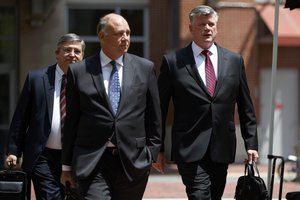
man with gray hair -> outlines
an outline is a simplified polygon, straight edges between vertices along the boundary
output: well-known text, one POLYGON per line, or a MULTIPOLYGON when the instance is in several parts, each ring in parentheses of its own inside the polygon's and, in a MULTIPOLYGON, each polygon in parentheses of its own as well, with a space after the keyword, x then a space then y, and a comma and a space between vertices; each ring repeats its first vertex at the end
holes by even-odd
MULTIPOLYGON (((189 28, 193 41, 186 47, 163 57, 158 83, 160 96, 163 127, 165 128, 170 99, 173 99, 174 111, 174 117, 172 131, 172 158, 176 163, 183 182, 186 187, 186 192, 189 200, 221 200, 225 188, 228 165, 234 162, 236 149, 236 140, 234 116, 236 104, 238 108, 241 130, 249 163, 258 159, 258 148, 256 119, 247 83, 244 62, 242 56, 218 45, 215 41, 217 30, 218 14, 209 6, 200 5, 191 10, 189 17, 190 21, 189 28)), ((164 171, 164 144, 158 157, 156 168, 164 171)), ((163 129, 163 139, 167 132, 163 129)))
POLYGON ((22 170, 27 173, 28 180, 27 199, 30 200, 30 190, 31 181, 33 182, 35 194, 37 200, 62 200, 64 197, 62 184, 60 184, 61 168, 61 150, 62 146, 61 142, 62 130, 64 116, 63 111, 65 107, 63 94, 65 90, 63 86, 65 82, 65 78, 69 64, 77 62, 83 59, 85 47, 85 43, 77 34, 69 33, 62 36, 58 41, 55 53, 57 63, 50 66, 29 72, 27 76, 21 93, 17 105, 11 124, 9 131, 9 144, 8 144, 6 164, 14 166, 17 164, 17 158, 22 157, 22 170))

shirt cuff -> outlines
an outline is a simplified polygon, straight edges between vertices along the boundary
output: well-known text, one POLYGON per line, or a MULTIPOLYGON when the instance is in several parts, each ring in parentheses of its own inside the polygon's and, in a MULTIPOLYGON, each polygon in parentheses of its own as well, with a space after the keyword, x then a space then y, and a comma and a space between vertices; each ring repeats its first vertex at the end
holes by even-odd
POLYGON ((66 165, 62 165, 62 171, 72 171, 72 170, 71 166, 66 165))

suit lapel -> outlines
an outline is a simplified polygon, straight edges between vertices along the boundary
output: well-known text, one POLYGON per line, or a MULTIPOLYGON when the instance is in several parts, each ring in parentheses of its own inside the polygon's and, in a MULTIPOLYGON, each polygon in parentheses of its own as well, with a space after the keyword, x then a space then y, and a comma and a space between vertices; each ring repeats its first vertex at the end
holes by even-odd
POLYGON ((214 94, 214 96, 216 96, 220 89, 224 78, 224 76, 226 72, 226 68, 228 59, 227 58, 226 53, 223 48, 219 47, 221 46, 215 45, 217 46, 218 54, 218 72, 216 88, 214 94))
POLYGON ((130 54, 126 53, 124 54, 123 73, 122 86, 121 97, 118 111, 117 115, 119 113, 119 109, 120 111, 124 106, 126 102, 126 99, 130 99, 130 90, 133 80, 133 79, 135 76, 135 71, 136 65, 135 67, 135 62, 132 62, 132 57, 130 54))
POLYGON ((202 89, 202 90, 206 92, 209 97, 210 95, 207 89, 207 88, 199 74, 197 67, 195 63, 195 59, 194 58, 192 49, 191 44, 185 48, 183 54, 182 53, 183 58, 181 60, 184 62, 187 69, 191 75, 202 89))
POLYGON ((92 79, 96 89, 101 99, 103 99, 106 104, 105 106, 109 108, 110 108, 109 100, 106 92, 105 89, 103 77, 102 67, 100 61, 100 53, 98 53, 93 56, 89 58, 91 59, 86 60, 86 67, 88 72, 90 72, 91 76, 92 79))
POLYGON ((50 124, 52 123, 53 106, 54 102, 54 98, 55 82, 55 77, 56 65, 51 65, 46 72, 43 77, 44 89, 46 97, 46 103, 48 112, 48 116, 50 124))

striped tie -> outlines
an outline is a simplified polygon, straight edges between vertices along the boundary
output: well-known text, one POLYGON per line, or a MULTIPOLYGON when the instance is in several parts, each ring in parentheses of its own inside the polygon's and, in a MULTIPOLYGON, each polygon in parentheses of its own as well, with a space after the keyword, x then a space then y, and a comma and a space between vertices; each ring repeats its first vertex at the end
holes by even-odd
POLYGON ((61 128, 61 132, 63 132, 64 123, 66 114, 66 98, 65 94, 66 90, 66 83, 67 81, 65 73, 62 77, 61 85, 60 98, 60 114, 61 120, 60 118, 61 128))
POLYGON ((211 52, 208 50, 203 50, 202 53, 206 57, 205 60, 205 66, 206 84, 207 88, 211 96, 213 96, 216 84, 216 78, 213 66, 210 58, 211 52))

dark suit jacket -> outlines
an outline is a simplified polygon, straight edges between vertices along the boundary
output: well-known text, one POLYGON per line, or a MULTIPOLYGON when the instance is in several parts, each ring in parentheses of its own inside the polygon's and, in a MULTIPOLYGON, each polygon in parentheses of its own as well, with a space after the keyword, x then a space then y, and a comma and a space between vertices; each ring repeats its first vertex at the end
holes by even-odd
POLYGON ((56 64, 51 66, 34 71, 28 73, 14 113, 9 132, 10 137, 7 152, 9 154, 13 154, 20 158, 23 152, 23 155, 22 167, 25 172, 30 173, 38 157, 43 150, 51 131, 51 126, 53 109, 54 89, 56 64))
POLYGON ((153 63, 147 60, 128 53, 124 54, 124 60, 122 90, 120 104, 116 116, 114 116, 105 89, 103 80, 102 69, 100 62, 100 55, 99 53, 82 61, 71 65, 68 74, 67 95, 67 113, 64 126, 63 149, 62 157, 64 165, 72 165, 78 179, 87 178, 93 170, 100 159, 104 151, 111 136, 115 132, 121 160, 129 179, 133 179, 141 173, 145 173, 145 170, 149 170, 152 161, 156 158, 160 148, 161 140, 161 117, 159 97, 157 86, 157 80, 155 74, 153 63))
MULTIPOLYGON (((218 55, 218 70, 217 83, 214 95, 211 97, 197 70, 192 50, 191 45, 178 51, 164 56, 158 81, 159 87, 163 125, 165 128, 168 108, 171 97, 174 105, 174 118, 172 130, 172 157, 175 162, 190 162, 200 160, 205 154, 209 146, 211 159, 216 162, 225 163, 229 163, 234 162, 236 147, 235 124, 234 119, 235 107, 237 103, 242 135, 244 140, 246 149, 258 149, 256 120, 254 111, 248 88, 243 60, 241 56, 217 45, 218 55)), ((163 131, 163 139, 165 136, 165 131, 163 131)))

